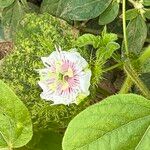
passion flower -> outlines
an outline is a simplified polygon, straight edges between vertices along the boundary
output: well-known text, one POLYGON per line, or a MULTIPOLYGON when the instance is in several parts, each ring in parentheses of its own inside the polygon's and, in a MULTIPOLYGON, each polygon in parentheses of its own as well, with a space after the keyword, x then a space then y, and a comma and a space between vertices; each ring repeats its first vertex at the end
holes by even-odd
POLYGON ((72 49, 69 51, 63 51, 59 48, 57 49, 56 47, 56 51, 52 52, 49 57, 43 57, 41 58, 45 66, 45 68, 43 69, 39 69, 40 79, 39 84, 43 91, 40 96, 43 99, 54 102, 54 104, 63 104, 68 105, 72 103, 76 103, 77 104, 86 97, 90 94, 89 90, 91 74, 91 70, 88 68, 88 64, 84 58, 78 53, 76 49, 72 49))

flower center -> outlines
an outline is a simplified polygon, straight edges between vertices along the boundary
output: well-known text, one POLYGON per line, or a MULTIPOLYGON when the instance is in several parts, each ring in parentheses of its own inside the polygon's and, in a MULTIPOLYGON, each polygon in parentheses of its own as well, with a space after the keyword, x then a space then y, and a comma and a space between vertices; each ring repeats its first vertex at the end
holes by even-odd
POLYGON ((62 73, 63 72, 59 72, 58 76, 58 80, 59 82, 57 83, 61 82, 62 84, 62 88, 60 89, 65 90, 69 88, 69 79, 71 79, 74 75, 72 68, 69 67, 67 71, 62 73))
POLYGON ((63 81, 64 75, 61 73, 59 73, 58 78, 59 80, 63 81))

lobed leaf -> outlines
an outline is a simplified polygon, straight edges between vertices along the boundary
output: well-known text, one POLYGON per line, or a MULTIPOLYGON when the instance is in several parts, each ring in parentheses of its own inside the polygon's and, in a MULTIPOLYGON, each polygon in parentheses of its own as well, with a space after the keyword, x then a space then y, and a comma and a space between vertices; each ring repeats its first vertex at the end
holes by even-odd
POLYGON ((78 47, 82 47, 87 45, 91 45, 95 48, 97 48, 99 43, 99 38, 101 38, 92 34, 85 34, 81 36, 77 39, 76 44, 78 47))

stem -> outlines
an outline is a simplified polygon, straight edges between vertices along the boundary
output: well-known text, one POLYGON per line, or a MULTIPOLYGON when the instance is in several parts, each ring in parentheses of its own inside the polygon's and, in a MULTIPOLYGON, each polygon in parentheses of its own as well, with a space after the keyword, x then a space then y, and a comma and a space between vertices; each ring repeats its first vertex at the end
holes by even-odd
POLYGON ((127 74, 136 85, 140 90, 146 98, 150 98, 150 91, 149 90, 141 80, 139 77, 139 76, 136 71, 135 71, 131 65, 132 64, 128 64, 126 65, 125 65, 124 69, 127 74))
POLYGON ((120 55, 116 54, 118 53, 113 53, 112 57, 116 62, 121 63, 122 63, 122 61, 120 55))
POLYGON ((129 56, 128 43, 127 38, 126 25, 126 0, 123 0, 122 3, 123 19, 123 32, 124 38, 125 50, 127 57, 129 56))
POLYGON ((118 63, 108 68, 104 69, 103 73, 104 72, 107 72, 112 70, 123 65, 123 63, 118 63))
POLYGON ((120 91, 119 93, 121 94, 125 94, 128 93, 129 89, 130 90, 133 83, 130 77, 128 76, 127 76, 120 91))

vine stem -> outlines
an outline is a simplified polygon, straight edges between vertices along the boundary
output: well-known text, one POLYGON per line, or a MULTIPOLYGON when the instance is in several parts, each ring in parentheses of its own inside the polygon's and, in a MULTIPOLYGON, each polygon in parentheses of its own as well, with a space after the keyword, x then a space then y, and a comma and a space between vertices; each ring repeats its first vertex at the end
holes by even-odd
POLYGON ((126 24, 126 0, 122 0, 122 10, 123 16, 122 14, 123 18, 123 30, 124 42, 125 48, 126 58, 127 58, 125 63, 124 65, 124 69, 127 75, 127 77, 120 91, 120 93, 127 93, 131 87, 133 83, 135 83, 137 87, 138 87, 145 97, 150 98, 150 92, 149 90, 141 80, 139 77, 139 75, 134 69, 131 64, 129 56, 128 42, 127 39, 126 24))
MULTIPOLYGON (((146 98, 150 98, 150 92, 148 88, 146 86, 141 80, 139 77, 139 76, 132 66, 132 65, 127 63, 124 67, 125 72, 126 72, 129 77, 130 79, 131 77, 131 79, 140 90, 146 98)), ((131 85, 132 87, 132 84, 131 85)))
POLYGON ((118 63, 114 65, 103 70, 103 72, 107 72, 119 67, 123 65, 122 61, 121 63, 118 63))
POLYGON ((123 84, 123 86, 122 86, 120 91, 119 92, 120 94, 124 94, 128 93, 129 89, 130 90, 133 83, 130 77, 128 76, 127 76, 123 84))
POLYGON ((124 38, 125 50, 127 57, 129 56, 128 43, 127 38, 126 25, 126 0, 123 0, 122 3, 122 7, 123 15, 122 13, 123 19, 123 34, 124 38))

